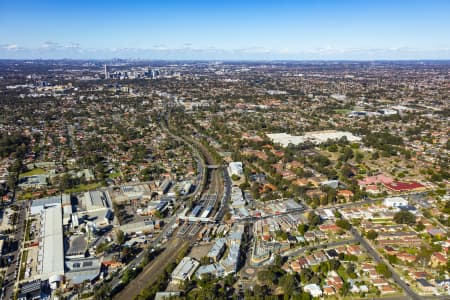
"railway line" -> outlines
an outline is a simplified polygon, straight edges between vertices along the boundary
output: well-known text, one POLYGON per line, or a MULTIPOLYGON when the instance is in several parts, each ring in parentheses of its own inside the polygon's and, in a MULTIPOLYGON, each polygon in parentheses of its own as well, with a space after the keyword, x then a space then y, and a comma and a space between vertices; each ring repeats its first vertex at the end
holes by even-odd
MULTIPOLYGON (((160 122, 163 131, 173 138, 186 144, 192 151, 197 161, 200 165, 199 169, 201 172, 198 185, 193 193, 181 199, 186 199, 191 196, 197 201, 202 200, 206 208, 213 206, 208 215, 218 214, 221 204, 223 204, 224 184, 223 168, 207 168, 210 166, 215 165, 216 161, 206 147, 198 141, 189 137, 182 137, 177 135, 170 130, 169 113, 165 113, 160 122), (218 202, 217 199, 223 199, 218 202)), ((180 227, 177 233, 166 242, 164 251, 144 268, 142 272, 125 287, 122 291, 115 295, 113 299, 118 300, 127 300, 136 298, 144 288, 154 283, 170 263, 175 262, 180 253, 190 246, 197 240, 199 232, 203 229, 204 224, 187 222, 180 227)))
POLYGON ((129 300, 133 299, 138 296, 140 292, 148 286, 154 283, 158 278, 164 272, 166 267, 171 263, 175 261, 181 252, 189 246, 190 241, 177 238, 174 238, 167 242, 165 249, 158 257, 148 264, 140 274, 134 279, 120 292, 114 296, 114 299, 119 300, 129 300))

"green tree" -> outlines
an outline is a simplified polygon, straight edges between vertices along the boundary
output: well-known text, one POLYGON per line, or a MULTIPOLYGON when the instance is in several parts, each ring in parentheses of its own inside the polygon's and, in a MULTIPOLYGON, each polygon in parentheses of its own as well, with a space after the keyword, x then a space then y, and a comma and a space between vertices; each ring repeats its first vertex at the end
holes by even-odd
POLYGON ((60 190, 63 191, 74 187, 76 184, 75 180, 74 180, 70 174, 66 173, 65 174, 61 176, 60 181, 60 190))
POLYGON ((321 217, 317 215, 313 212, 310 212, 308 216, 308 219, 309 225, 314 227, 315 226, 319 225, 321 221, 320 218, 321 217))
POLYGON ((425 225, 421 222, 418 222, 416 226, 415 225, 415 230, 419 232, 423 231, 425 229, 425 225))
POLYGON ((336 220, 336 225, 341 228, 346 230, 350 230, 351 229, 351 225, 348 220, 338 219, 340 220, 336 220))
POLYGON ((126 237, 125 233, 121 230, 117 230, 116 235, 116 240, 119 245, 123 245, 125 242, 126 241, 126 237))
POLYGON ((109 284, 102 284, 100 287, 94 290, 94 294, 93 299, 96 300, 107 300, 111 299, 110 294, 111 288, 109 284))
POLYGON ((387 258, 390 264, 396 264, 398 263, 398 259, 397 256, 393 255, 387 255, 387 258))
POLYGON ((373 230, 369 230, 366 234, 366 237, 371 240, 375 240, 378 236, 378 233, 377 232, 373 230))
POLYGON ((294 275, 288 274, 286 274, 282 276, 279 281, 279 284, 282 288, 286 296, 287 295, 292 295, 297 285, 294 275))
POLYGON ((299 231, 300 235, 304 235, 307 231, 308 229, 308 225, 304 224, 299 224, 298 227, 298 233, 299 231))
POLYGON ((398 224, 405 224, 412 225, 416 223, 416 216, 408 211, 398 211, 394 216, 393 220, 398 224))
POLYGON ((231 176, 231 179, 234 181, 238 181, 240 178, 238 175, 234 174, 231 176))
POLYGON ((274 284, 275 284, 276 278, 276 274, 270 270, 268 269, 264 270, 262 270, 258 272, 257 277, 260 282, 271 285, 274 284))
POLYGON ((392 273, 391 272, 388 268, 384 263, 378 263, 375 268, 378 273, 382 275, 386 278, 387 278, 391 277, 392 273))

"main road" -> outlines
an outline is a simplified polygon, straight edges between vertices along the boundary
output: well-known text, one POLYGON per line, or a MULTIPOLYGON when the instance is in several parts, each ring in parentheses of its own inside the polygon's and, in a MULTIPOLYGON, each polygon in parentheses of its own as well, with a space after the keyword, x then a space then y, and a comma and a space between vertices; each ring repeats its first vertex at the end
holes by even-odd
POLYGON ((20 258, 21 250, 24 238, 25 224, 26 213, 27 205, 27 201, 23 201, 19 202, 16 202, 19 208, 17 213, 16 224, 14 227, 14 240, 17 244, 17 248, 10 254, 8 254, 12 256, 11 263, 8 267, 5 274, 4 285, 5 291, 4 289, 3 299, 12 299, 13 297, 14 289, 17 288, 18 281, 20 270, 20 258), (16 265, 18 261, 19 265, 16 265))
POLYGON ((399 285, 412 300, 419 300, 423 298, 416 293, 410 286, 403 281, 397 273, 395 269, 388 263, 390 262, 385 261, 382 257, 361 235, 355 228, 351 228, 351 232, 355 238, 366 250, 373 258, 376 262, 385 264, 389 270, 392 274, 392 278, 395 282, 395 283, 399 285))

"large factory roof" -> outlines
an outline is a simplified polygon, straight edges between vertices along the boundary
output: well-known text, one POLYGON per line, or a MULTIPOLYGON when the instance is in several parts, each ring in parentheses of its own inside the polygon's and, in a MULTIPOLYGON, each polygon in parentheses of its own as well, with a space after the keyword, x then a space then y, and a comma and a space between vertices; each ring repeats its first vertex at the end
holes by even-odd
POLYGON ((43 231, 42 260, 42 279, 47 279, 52 276, 57 275, 64 275, 64 255, 63 240, 62 217, 61 206, 53 206, 45 209, 43 212, 42 218, 43 222, 43 231))

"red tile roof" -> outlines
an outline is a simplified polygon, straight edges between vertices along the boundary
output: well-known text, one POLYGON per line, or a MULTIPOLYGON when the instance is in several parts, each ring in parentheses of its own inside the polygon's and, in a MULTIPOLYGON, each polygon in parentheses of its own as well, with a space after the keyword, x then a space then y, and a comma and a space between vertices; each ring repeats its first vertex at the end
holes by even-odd
POLYGON ((417 182, 402 182, 394 181, 390 183, 384 183, 385 186, 391 190, 396 191, 405 191, 418 189, 426 187, 425 186, 417 182))

